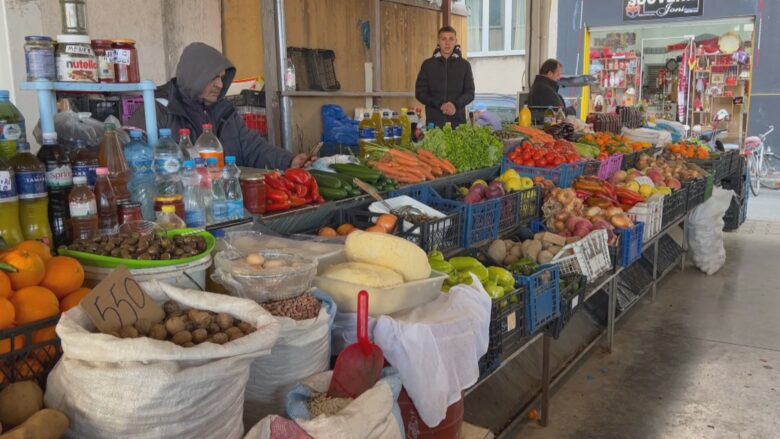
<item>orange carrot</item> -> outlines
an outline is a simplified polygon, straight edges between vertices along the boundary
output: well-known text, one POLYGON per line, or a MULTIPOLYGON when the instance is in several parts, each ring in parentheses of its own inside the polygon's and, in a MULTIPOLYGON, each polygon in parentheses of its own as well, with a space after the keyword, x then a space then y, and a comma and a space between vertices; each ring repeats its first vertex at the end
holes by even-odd
POLYGON ((453 174, 457 173, 457 171, 455 167, 446 159, 442 158, 443 159, 440 159, 442 167, 443 170, 447 173, 452 175, 453 174))
POLYGON ((395 149, 391 149, 388 151, 391 156, 398 161, 405 161, 416 162, 418 161, 417 157, 407 152, 395 149))
POLYGON ((443 175, 443 172, 441 168, 437 166, 435 167, 431 167, 431 172, 434 176, 438 177, 443 175))

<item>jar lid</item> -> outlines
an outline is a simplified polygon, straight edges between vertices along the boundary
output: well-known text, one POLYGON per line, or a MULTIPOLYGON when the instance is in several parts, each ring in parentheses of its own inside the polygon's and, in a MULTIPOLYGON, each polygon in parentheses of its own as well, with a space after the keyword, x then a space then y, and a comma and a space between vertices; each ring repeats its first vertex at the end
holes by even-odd
POLYGON ((83 44, 90 45, 91 43, 90 37, 86 35, 68 34, 63 34, 56 37, 57 42, 61 44, 83 44))
POLYGON ((136 44, 136 41, 131 39, 114 39, 111 41, 115 44, 128 44, 132 45, 136 44))
POLYGON ((119 208, 124 209, 129 209, 138 208, 142 207, 140 202, 126 201, 127 202, 119 203, 118 206, 119 208))
POLYGON ((94 39, 90 41, 92 45, 106 46, 110 46, 112 42, 111 40, 105 39, 94 39))
POLYGON ((180 195, 172 195, 168 196, 159 196, 155 197, 155 201, 159 204, 170 203, 174 203, 182 200, 183 197, 180 195))
POLYGON ((34 35, 30 36, 26 36, 24 40, 29 41, 51 42, 52 38, 48 36, 41 36, 34 35))
POLYGON ((240 175, 239 180, 242 181, 264 181, 264 175, 259 173, 251 173, 253 174, 240 175))

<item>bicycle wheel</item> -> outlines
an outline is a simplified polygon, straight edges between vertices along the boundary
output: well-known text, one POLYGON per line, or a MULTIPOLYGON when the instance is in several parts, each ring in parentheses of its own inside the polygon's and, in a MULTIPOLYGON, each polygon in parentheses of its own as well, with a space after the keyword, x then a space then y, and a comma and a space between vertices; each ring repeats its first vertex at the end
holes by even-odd
POLYGON ((754 196, 758 196, 760 187, 760 171, 758 162, 752 154, 749 158, 748 168, 748 182, 750 186, 750 189, 754 196))
POLYGON ((761 178, 760 185, 768 189, 776 190, 780 188, 780 177, 778 173, 780 169, 780 158, 779 158, 773 154, 766 154, 764 158, 760 171, 761 178))

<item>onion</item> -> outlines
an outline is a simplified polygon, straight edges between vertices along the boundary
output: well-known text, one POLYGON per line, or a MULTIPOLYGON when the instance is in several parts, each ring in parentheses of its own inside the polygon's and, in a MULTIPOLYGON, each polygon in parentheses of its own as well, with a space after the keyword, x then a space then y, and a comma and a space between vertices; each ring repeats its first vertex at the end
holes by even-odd
POLYGON ((560 221, 562 222, 567 221, 570 215, 569 213, 564 211, 559 211, 561 212, 556 213, 554 217, 554 218, 556 221, 560 221))
POLYGON ((565 223, 561 221, 556 221, 553 223, 555 231, 560 231, 565 229, 565 223))
POLYGON ((602 214, 602 210, 600 207, 596 206, 592 206, 586 211, 585 216, 589 218, 596 217, 594 216, 599 216, 602 214))
POLYGON ((628 217, 622 214, 618 214, 610 217, 610 221, 614 227, 624 229, 631 228, 631 222, 628 217))
POLYGON ((623 213, 622 209, 619 207, 611 207, 607 209, 606 214, 607 217, 610 218, 616 215, 622 215, 623 213))

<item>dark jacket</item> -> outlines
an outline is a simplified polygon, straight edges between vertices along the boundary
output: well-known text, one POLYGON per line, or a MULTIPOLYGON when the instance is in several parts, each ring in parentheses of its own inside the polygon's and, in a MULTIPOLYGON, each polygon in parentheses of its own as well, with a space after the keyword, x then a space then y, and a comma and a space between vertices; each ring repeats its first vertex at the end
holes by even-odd
POLYGON ((546 107, 552 107, 556 108, 563 107, 567 115, 575 115, 576 111, 572 108, 566 106, 565 101, 558 92, 559 88, 558 83, 542 75, 537 75, 532 85, 528 95, 527 104, 531 110, 535 123, 539 123, 543 119, 543 115, 546 107))
MULTIPOLYGON (((178 64, 175 77, 156 90, 158 128, 171 128, 174 138, 178 140, 178 129, 189 128, 193 142, 202 132, 202 124, 211 123, 214 127, 214 131, 222 144, 225 156, 235 156, 237 165, 246 167, 286 169, 290 166, 293 156, 290 152, 269 143, 258 133, 248 129, 243 119, 236 111, 233 105, 224 98, 235 75, 236 70, 232 63, 217 50, 203 43, 192 43, 184 49, 178 64), (223 88, 218 101, 213 105, 205 106, 199 97, 205 86, 223 70, 227 71, 223 80, 223 88)), ((130 125, 145 128, 144 113, 142 109, 134 114, 130 121, 130 125)))
POLYGON ((424 61, 422 65, 416 81, 416 99, 426 106, 426 123, 433 123, 438 127, 444 126, 446 122, 450 122, 453 127, 466 122, 466 115, 465 108, 474 98, 475 89, 473 76, 470 63, 461 56, 460 50, 457 46, 449 58, 444 58, 437 47, 432 57, 424 61), (457 112, 452 116, 445 116, 439 108, 446 102, 451 102, 456 106, 457 112))

